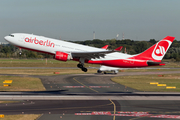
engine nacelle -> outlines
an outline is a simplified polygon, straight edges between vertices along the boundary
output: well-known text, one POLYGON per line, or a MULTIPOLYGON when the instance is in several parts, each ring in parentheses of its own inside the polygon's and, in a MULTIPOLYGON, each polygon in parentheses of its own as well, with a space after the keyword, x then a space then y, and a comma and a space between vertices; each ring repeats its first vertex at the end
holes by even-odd
POLYGON ((71 58, 69 54, 63 52, 57 51, 56 52, 55 58, 56 60, 65 61, 70 60, 70 58, 71 58))

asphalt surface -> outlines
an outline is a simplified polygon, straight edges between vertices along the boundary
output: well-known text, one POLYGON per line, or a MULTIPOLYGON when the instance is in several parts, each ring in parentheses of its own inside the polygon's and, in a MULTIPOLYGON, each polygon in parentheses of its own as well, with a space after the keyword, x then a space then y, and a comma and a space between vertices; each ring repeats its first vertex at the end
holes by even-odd
POLYGON ((158 72, 121 72, 116 75, 112 74, 105 74, 107 75, 101 74, 87 74, 69 75, 64 75, 48 76, 35 76, 40 78, 46 90, 66 90, 63 92, 70 93, 74 92, 79 93, 114 93, 119 92, 117 93, 124 92, 138 92, 138 90, 133 89, 126 86, 121 85, 111 81, 110 79, 113 77, 118 76, 122 76, 141 75, 160 74, 173 74, 180 73, 180 71, 162 71, 158 72))
MULTIPOLYGON (((148 119, 152 120, 157 119, 171 119, 179 117, 180 111, 180 101, 178 100, 132 100, 138 96, 134 95, 136 96, 131 96, 131 99, 121 100, 112 100, 107 97, 107 100, 42 100, 24 100, 17 103, 0 104, 0 113, 5 114, 44 114, 37 120, 50 120, 48 119, 57 120, 61 119, 68 120, 79 120, 83 119, 92 120, 103 119, 107 120, 111 119, 115 120, 140 119, 146 120, 148 119)), ((96 74, 84 74, 80 75, 66 75, 44 76, 30 76, 32 77, 36 77, 40 78, 44 86, 47 90, 49 95, 55 91, 62 91, 55 94, 75 94, 74 97, 78 94, 114 94, 118 93, 123 94, 139 93, 139 91, 132 89, 122 85, 117 84, 111 81, 110 78, 118 75, 106 74, 108 75, 96 74)), ((140 75, 153 74, 167 74, 180 73, 180 71, 167 71, 165 72, 127 72, 117 74, 120 75, 135 75, 142 74, 140 75)), ((151 98, 147 95, 143 95, 146 99, 151 98)), ((39 94, 47 94, 43 92, 39 94)), ((151 94, 150 92, 146 94, 151 94)), ((114 95, 115 97, 118 95, 114 95)), ((176 95, 179 96, 179 94, 176 95)))
POLYGON ((77 100, 79 101, 73 100, 58 101, 52 100, 54 101, 22 101, 17 103, 5 104, 0 104, 0 113, 5 115, 10 114, 44 114, 37 120, 47 120, 51 119, 54 120, 58 120, 61 118, 65 120, 70 120, 75 119, 79 120, 84 119, 90 120, 103 119, 113 119, 115 115, 115 120, 123 119, 121 120, 133 119, 131 118, 138 119, 148 120, 160 119, 155 117, 151 118, 151 116, 156 116, 161 115, 172 116, 176 115, 179 116, 180 112, 180 101, 161 101, 157 100, 157 101, 125 100, 116 100, 118 101, 105 100, 101 101, 97 100, 91 101, 93 100, 85 100, 87 101, 77 100))
POLYGON ((115 83, 110 80, 112 76, 96 75, 90 75, 86 74, 88 75, 60 75, 48 77, 40 77, 41 80, 43 84, 47 91, 48 90, 65 90, 61 93, 107 93, 132 92, 137 92, 138 90, 133 89, 119 84, 115 83))

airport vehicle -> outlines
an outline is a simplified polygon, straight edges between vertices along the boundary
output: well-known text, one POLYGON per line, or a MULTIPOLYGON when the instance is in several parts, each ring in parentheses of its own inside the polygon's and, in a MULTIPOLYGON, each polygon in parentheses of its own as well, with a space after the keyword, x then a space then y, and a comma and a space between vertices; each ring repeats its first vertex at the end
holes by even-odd
POLYGON ((97 73, 102 73, 102 71, 105 75, 107 72, 114 72, 112 73, 116 74, 120 71, 118 70, 123 68, 113 67, 112 67, 101 65, 99 69, 98 68, 97 73))
MULTIPOLYGON (((123 68, 113 67, 111 67, 103 65, 101 65, 99 69, 98 68, 97 73, 102 73, 102 71, 105 75, 107 72, 114 72, 112 73, 116 74, 120 71, 118 70, 123 68)), ((121 51, 123 47, 124 46, 121 46, 115 49, 117 51, 121 51)), ((108 45, 107 45, 101 48, 107 49, 108 47, 108 45)))
POLYGON ((84 67, 84 63, 98 64, 112 67, 129 68, 144 67, 166 65, 160 61, 162 60, 162 59, 170 46, 175 38, 176 37, 168 36, 166 37, 145 51, 139 54, 133 55, 126 54, 117 52, 116 50, 107 50, 103 48, 98 48, 82 45, 69 42, 61 40, 58 40, 41 36, 31 34, 21 33, 13 33, 8 36, 4 36, 5 40, 14 45, 20 48, 36 51, 45 53, 52 54, 56 60, 64 61, 71 60, 79 61, 79 64, 77 64, 77 67, 81 69, 82 71, 87 72, 87 68, 84 67))

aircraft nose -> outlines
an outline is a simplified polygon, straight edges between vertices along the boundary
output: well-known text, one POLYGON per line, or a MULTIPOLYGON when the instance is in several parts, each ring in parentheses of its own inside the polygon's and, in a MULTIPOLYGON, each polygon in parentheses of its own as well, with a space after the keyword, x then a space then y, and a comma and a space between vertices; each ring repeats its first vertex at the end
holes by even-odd
POLYGON ((4 39, 7 41, 9 41, 9 36, 5 36, 4 39))
POLYGON ((7 40, 8 38, 8 36, 5 36, 4 39, 7 40))

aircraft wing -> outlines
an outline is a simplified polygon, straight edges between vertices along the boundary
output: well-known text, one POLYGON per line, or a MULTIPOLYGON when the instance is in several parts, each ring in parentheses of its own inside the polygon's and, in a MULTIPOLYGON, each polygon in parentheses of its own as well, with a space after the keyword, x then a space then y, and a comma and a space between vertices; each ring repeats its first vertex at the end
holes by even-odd
POLYGON ((97 51, 95 52, 71 52, 72 57, 75 58, 82 58, 89 59, 94 58, 92 59, 103 57, 107 54, 109 53, 116 52, 114 51, 97 51))

